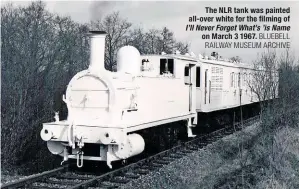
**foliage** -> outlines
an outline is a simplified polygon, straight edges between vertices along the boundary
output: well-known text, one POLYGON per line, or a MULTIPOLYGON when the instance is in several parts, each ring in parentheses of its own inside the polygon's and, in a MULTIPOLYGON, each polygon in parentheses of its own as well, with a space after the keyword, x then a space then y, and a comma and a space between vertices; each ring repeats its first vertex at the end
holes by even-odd
MULTIPOLYGON (((256 139, 253 146, 250 150, 252 152, 247 154, 252 157, 253 165, 259 167, 254 171, 249 173, 243 166, 243 161, 240 162, 242 169, 241 174, 244 182, 244 175, 254 174, 258 181, 253 188, 298 188, 298 183, 295 178, 298 178, 298 172, 295 168, 297 164, 294 162, 298 161, 299 155, 298 151, 294 150, 294 146, 298 146, 298 142, 297 135, 299 127, 298 123, 299 119, 298 113, 299 111, 299 76, 298 67, 293 56, 287 51, 279 58, 275 52, 268 51, 258 58, 253 67, 262 71, 252 73, 251 80, 248 84, 250 88, 260 102, 261 108, 260 116, 261 120, 261 134, 256 139)), ((243 187, 247 184, 242 182, 243 187)))
POLYGON ((45 4, 41 2, 36 2, 27 7, 20 7, 16 8, 11 5, 1 8, 1 55, 2 77, 2 102, 1 106, 2 118, 2 141, 1 145, 2 149, 1 158, 3 162, 15 163, 19 163, 19 160, 29 160, 35 157, 41 149, 44 149, 44 143, 41 142, 39 134, 42 122, 50 121, 53 114, 53 107, 54 103, 53 96, 64 88, 71 76, 76 72, 75 68, 79 69, 84 67, 82 60, 86 61, 86 57, 82 40, 85 40, 80 33, 80 26, 68 18, 62 18, 45 10, 45 4))
POLYGON ((233 56, 235 57, 231 57, 230 60, 232 62, 238 63, 242 62, 242 59, 238 56, 233 56))

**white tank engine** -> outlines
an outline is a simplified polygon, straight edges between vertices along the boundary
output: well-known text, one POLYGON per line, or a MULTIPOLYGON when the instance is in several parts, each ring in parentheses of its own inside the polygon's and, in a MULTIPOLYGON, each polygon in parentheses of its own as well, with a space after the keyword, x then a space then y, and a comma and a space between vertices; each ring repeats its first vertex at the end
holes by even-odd
MULTIPOLYGON (((67 120, 59 120, 56 115, 56 122, 44 123, 41 132, 41 138, 46 141, 48 148, 52 154, 63 156, 66 162, 69 158, 77 159, 77 167, 83 166, 83 160, 106 161, 110 168, 113 161, 126 159, 135 155, 139 154, 144 150, 145 144, 143 137, 135 132, 136 131, 163 124, 182 120, 186 120, 189 137, 193 136, 191 127, 195 125, 197 121, 196 104, 196 89, 195 85, 186 85, 185 82, 195 83, 195 67, 190 67, 189 71, 194 77, 190 77, 190 81, 186 81, 184 74, 185 60, 178 58, 174 70, 174 63, 173 58, 163 58, 163 65, 156 64, 156 61, 160 62, 160 56, 149 57, 145 59, 141 57, 139 51, 135 48, 131 46, 125 46, 119 49, 117 56, 117 72, 111 72, 104 69, 105 32, 90 32, 91 45, 90 60, 89 68, 78 73, 73 77, 69 83, 63 100, 66 104, 68 109, 68 115, 67 120), (86 144, 99 144, 99 148, 93 149, 94 155, 84 154, 86 144), (164 66, 164 72, 160 72, 161 65, 164 66)), ((190 65, 195 65, 197 62, 191 59, 187 61, 190 65)))

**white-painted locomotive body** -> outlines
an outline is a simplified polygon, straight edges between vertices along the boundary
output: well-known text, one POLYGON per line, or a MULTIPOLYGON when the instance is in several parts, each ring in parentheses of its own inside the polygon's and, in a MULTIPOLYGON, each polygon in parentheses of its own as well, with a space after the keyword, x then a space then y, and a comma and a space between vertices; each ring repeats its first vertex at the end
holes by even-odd
POLYGON ((82 166, 83 159, 98 161, 106 161, 111 168, 111 161, 125 159, 138 154, 144 150, 145 144, 142 136, 133 132, 168 123, 185 120, 189 138, 193 136, 191 128, 197 124, 197 112, 208 112, 240 106, 240 94, 241 96, 241 105, 257 102, 245 83, 249 80, 250 74, 253 70, 246 65, 187 56, 177 54, 173 55, 146 55, 140 56, 138 50, 130 46, 123 47, 119 50, 117 62, 118 72, 111 72, 104 69, 105 34, 94 32, 91 35, 91 55, 89 68, 75 75, 68 85, 66 94, 63 98, 68 107, 68 116, 67 120, 44 123, 41 133, 42 139, 46 141, 51 153, 63 156, 65 162, 68 158, 77 159, 78 166, 82 166), (98 155, 89 156, 84 154, 84 144, 101 144, 99 148, 94 150, 99 151, 98 155))
MULTIPOLYGON (((124 159, 140 153, 144 150, 144 141, 142 137, 134 132, 151 127, 181 120, 188 120, 188 126, 191 127, 196 121, 197 116, 196 111, 196 93, 195 86, 187 86, 184 82, 184 60, 171 58, 172 65, 176 64, 176 68, 169 72, 160 73, 160 65, 155 62, 163 57, 155 56, 141 57, 139 53, 134 47, 126 46, 120 49, 118 55, 118 72, 110 72, 104 69, 104 54, 103 47, 105 43, 103 34, 96 34, 91 35, 91 61, 89 69, 78 73, 72 79, 67 87, 66 94, 63 99, 67 105, 68 111, 68 116, 67 120, 44 123, 41 133, 42 140, 47 141, 48 147, 51 153, 63 156, 65 161, 69 158, 78 158, 78 166, 82 166, 83 159, 99 161, 106 161, 111 168, 111 161, 124 159), (102 144, 99 149, 94 149, 100 151, 99 156, 88 156, 84 155, 84 144, 102 144), (142 60, 144 64, 141 70, 142 60), (72 147, 71 151, 67 148, 72 147)), ((190 127, 188 135, 192 135, 190 127)), ((197 62, 191 61, 194 65, 197 62)), ((195 71, 190 68, 190 72, 195 71)))

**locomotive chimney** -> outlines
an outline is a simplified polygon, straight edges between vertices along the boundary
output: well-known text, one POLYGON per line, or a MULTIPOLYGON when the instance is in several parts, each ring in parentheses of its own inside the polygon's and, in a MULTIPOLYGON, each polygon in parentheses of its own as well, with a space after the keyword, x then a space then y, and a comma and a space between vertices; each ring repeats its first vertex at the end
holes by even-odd
POLYGON ((90 39, 90 62, 89 69, 93 71, 96 71, 105 70, 104 62, 105 52, 105 38, 107 33, 104 31, 90 31, 90 35, 89 33, 90 39))

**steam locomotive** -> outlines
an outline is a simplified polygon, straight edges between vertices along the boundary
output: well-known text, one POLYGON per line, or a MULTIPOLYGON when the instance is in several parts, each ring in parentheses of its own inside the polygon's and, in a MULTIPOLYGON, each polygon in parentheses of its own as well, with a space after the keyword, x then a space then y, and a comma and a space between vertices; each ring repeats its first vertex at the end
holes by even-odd
POLYGON ((77 167, 83 167, 83 160, 100 161, 105 161, 110 168, 112 168, 111 162, 129 158, 143 152, 146 144, 142 135, 137 132, 166 124, 181 121, 185 122, 185 129, 188 137, 194 137, 193 127, 201 127, 198 113, 210 113, 216 111, 229 109, 254 103, 258 101, 246 83, 250 82, 251 74, 255 71, 250 65, 230 62, 219 57, 217 53, 213 53, 210 57, 200 55, 195 57, 194 53, 182 55, 179 51, 173 54, 147 55, 140 55, 139 51, 133 46, 125 46, 119 49, 117 56, 117 72, 107 71, 104 67, 105 39, 107 33, 100 31, 93 31, 89 32, 90 40, 90 63, 89 68, 78 73, 72 78, 67 87, 66 94, 62 97, 68 109, 68 115, 66 120, 60 120, 57 112, 55 116, 55 121, 43 124, 40 137, 47 142, 47 147, 52 154, 63 156, 63 162, 69 159, 77 159, 77 167), (92 151, 85 151, 92 146, 92 151))

